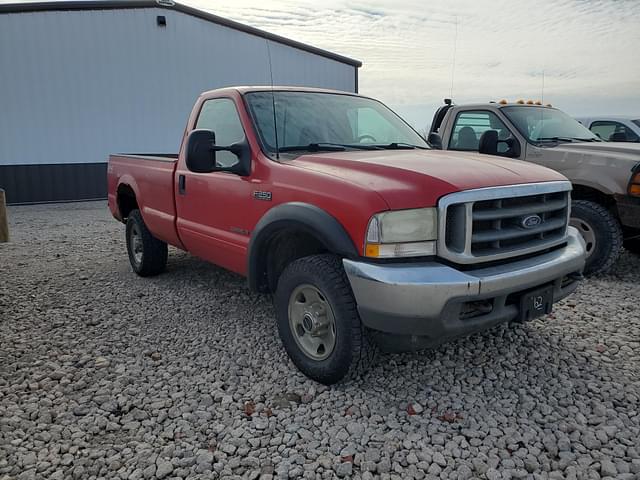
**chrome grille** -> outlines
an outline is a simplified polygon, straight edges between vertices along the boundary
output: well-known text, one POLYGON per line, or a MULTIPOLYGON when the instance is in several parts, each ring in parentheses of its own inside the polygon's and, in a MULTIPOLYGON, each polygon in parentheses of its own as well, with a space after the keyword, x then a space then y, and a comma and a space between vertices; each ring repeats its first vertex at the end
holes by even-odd
POLYGON ((459 192, 445 196, 439 201, 439 228, 438 255, 457 263, 476 263, 503 259, 532 253, 560 244, 566 240, 570 203, 570 194, 571 186, 569 182, 546 182, 502 187, 496 187, 459 192))

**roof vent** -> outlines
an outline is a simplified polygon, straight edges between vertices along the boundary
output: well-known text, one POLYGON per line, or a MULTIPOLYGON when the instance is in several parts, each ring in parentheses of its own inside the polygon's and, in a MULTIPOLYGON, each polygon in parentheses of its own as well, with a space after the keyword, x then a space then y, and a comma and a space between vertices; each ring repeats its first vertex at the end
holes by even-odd
POLYGON ((170 7, 171 7, 175 6, 175 2, 172 0, 156 0, 156 3, 161 6, 170 7))

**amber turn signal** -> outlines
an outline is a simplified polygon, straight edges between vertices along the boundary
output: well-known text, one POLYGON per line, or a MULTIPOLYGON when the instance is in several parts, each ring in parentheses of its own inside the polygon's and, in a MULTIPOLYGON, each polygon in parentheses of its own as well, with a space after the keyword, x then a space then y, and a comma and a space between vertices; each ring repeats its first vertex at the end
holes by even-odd
POLYGON ((371 244, 367 243, 366 246, 365 252, 365 256, 375 258, 379 257, 379 253, 380 247, 379 249, 379 244, 371 244))
POLYGON ((636 172, 632 177, 629 184, 628 191, 629 195, 634 196, 639 196, 640 198, 640 172, 636 172))

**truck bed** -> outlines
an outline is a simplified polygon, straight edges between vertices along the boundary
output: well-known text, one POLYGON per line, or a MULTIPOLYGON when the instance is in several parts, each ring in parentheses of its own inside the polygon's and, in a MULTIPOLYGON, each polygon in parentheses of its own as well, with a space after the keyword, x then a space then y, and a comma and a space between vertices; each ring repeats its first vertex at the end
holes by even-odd
POLYGON ((142 215, 145 222, 154 235, 168 243, 182 248, 176 229, 176 215, 174 194, 174 175, 179 154, 116 154, 109 157, 108 172, 108 197, 109 207, 113 215, 120 220, 126 213, 120 211, 116 198, 118 184, 120 189, 130 188, 135 195, 142 215))

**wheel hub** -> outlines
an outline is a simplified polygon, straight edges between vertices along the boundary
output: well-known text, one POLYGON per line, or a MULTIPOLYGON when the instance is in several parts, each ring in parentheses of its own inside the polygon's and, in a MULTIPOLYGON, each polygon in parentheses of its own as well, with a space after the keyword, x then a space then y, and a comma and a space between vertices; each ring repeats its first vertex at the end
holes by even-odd
POLYGON ((131 249, 135 261, 138 265, 142 262, 143 250, 143 245, 141 233, 138 226, 134 224, 131 231, 130 244, 131 249))
POLYGON ((305 330, 310 333, 313 330, 314 326, 313 318, 308 314, 305 314, 302 324, 305 330))
POLYGON ((590 258, 595 250, 596 246, 596 238, 595 233, 592 226, 584 220, 580 218, 575 217, 571 217, 569 222, 570 226, 575 227, 579 231, 585 242, 586 259, 590 258))
POLYGON ((318 289, 311 285, 301 285, 292 292, 289 304, 289 324, 295 340, 302 352, 307 356, 315 360, 324 360, 333 352, 336 337, 335 328, 335 319, 329 303, 318 289))

